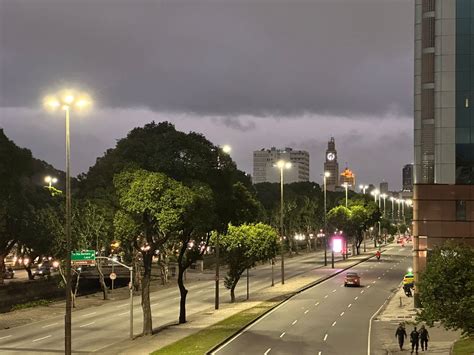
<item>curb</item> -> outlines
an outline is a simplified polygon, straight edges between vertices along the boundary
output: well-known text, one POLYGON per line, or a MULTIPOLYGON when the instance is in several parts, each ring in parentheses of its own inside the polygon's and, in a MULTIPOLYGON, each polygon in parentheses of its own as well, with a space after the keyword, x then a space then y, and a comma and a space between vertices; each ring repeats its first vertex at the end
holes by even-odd
POLYGON ((322 278, 304 286, 293 292, 283 296, 285 297, 281 302, 270 308, 262 314, 250 322, 243 328, 227 337, 221 342, 206 352, 206 355, 213 355, 215 351, 216 351, 225 344, 229 342, 233 338, 238 335, 244 332, 251 327, 251 326, 269 313, 273 311, 278 307, 279 307, 296 295, 328 280, 353 267, 376 256, 372 255, 362 259, 351 265, 322 278))

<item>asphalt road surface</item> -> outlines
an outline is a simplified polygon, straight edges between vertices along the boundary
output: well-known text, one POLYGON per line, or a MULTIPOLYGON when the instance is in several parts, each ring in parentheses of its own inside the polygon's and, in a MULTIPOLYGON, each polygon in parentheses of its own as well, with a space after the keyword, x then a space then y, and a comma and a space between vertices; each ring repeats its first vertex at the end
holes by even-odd
MULTIPOLYGON (((129 300, 122 300, 73 312, 72 341, 73 352, 96 352, 127 338, 129 334, 129 300)), ((0 331, 0 354, 24 354, 63 353, 64 345, 64 320, 62 316, 42 321, 34 322, 30 324, 0 331)), ((179 304, 179 292, 177 287, 158 291, 151 294, 151 300, 153 319, 153 327, 157 327, 176 322, 178 318, 179 304)), ((187 311, 188 315, 204 311, 214 306, 214 280, 195 282, 189 289, 187 300, 187 311)), ((285 270, 286 278, 290 278, 322 265, 323 261, 322 253, 318 252, 295 258, 285 258, 285 270)), ((269 264, 250 271, 250 292, 270 286, 271 281, 271 268, 269 264)), ((134 304, 134 322, 135 336, 142 331, 142 315, 140 301, 140 297, 135 297, 134 304)), ((237 288, 236 297, 243 296, 246 292, 245 276, 240 282, 237 288)), ((222 287, 220 291, 221 297, 221 302, 229 302, 229 291, 222 287)), ((275 265, 275 283, 280 282, 279 263, 275 265)))
POLYGON ((344 354, 359 355, 368 354, 369 320, 398 286, 411 263, 411 248, 392 245, 383 253, 380 262, 373 258, 350 269, 361 274, 361 287, 344 287, 344 272, 293 297, 249 327, 214 352, 219 355, 232 354, 260 354, 264 355, 285 354, 339 355, 344 354))

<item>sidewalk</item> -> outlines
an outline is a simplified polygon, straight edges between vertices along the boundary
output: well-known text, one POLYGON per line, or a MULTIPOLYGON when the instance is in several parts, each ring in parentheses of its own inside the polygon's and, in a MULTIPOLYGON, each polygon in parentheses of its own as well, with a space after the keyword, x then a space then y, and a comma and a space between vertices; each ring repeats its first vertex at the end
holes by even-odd
MULTIPOLYGON (((255 292, 251 292, 249 301, 245 301, 242 297, 238 297, 235 304, 227 303, 222 303, 220 309, 216 311, 214 308, 210 308, 200 313, 188 316, 188 323, 182 325, 172 324, 162 328, 155 335, 148 337, 143 337, 133 340, 135 341, 128 340, 121 342, 111 347, 100 350, 101 354, 148 354, 164 347, 225 319, 239 312, 256 306, 262 302, 271 300, 275 305, 310 286, 344 270, 373 256, 375 248, 369 247, 366 252, 358 256, 350 257, 348 260, 336 262, 336 268, 332 269, 329 262, 328 267, 319 266, 285 281, 285 286, 277 282, 274 287, 270 286, 255 292)), ((227 293, 221 297, 228 297, 227 293)))
MULTIPOLYGON (((373 354, 405 354, 411 352, 411 345, 409 341, 409 335, 415 325, 418 330, 422 323, 417 324, 415 319, 417 310, 414 306, 412 297, 405 296, 403 289, 401 285, 386 306, 374 319, 372 324, 373 354), (400 323, 404 323, 408 337, 405 341, 404 346, 404 350, 400 351, 395 334, 396 329, 400 323)), ((433 327, 427 327, 430 337, 429 345, 429 350, 423 353, 432 354, 449 354, 453 343, 460 337, 460 332, 447 331, 438 325, 433 327)), ((422 353, 421 349, 420 345, 418 353, 422 353)))

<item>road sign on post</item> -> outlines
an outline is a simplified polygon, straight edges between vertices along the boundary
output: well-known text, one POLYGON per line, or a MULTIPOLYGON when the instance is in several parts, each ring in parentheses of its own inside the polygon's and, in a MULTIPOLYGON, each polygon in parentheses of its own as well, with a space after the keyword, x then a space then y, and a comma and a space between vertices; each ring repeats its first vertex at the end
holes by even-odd
POLYGON ((93 250, 85 250, 81 251, 71 252, 71 260, 72 264, 77 266, 84 265, 95 265, 96 261, 95 251, 93 250))

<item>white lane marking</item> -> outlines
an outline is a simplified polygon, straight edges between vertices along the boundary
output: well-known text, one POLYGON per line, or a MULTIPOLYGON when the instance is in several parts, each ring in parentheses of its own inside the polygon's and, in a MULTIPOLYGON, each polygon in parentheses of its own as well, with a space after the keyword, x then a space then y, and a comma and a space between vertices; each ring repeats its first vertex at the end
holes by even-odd
POLYGON ((332 328, 333 327, 336 325, 336 321, 335 320, 332 324, 332 328))
POLYGON ((174 297, 173 300, 177 300, 181 298, 179 297, 174 297))
POLYGON ((357 296, 353 299, 356 300, 358 299, 358 296, 357 296))
POLYGON ((98 312, 93 312, 88 314, 82 315, 80 316, 82 317, 87 317, 95 314, 98 312))
POLYGON ((381 279, 380 275, 378 278, 379 279, 381 279))
POLYGON ((84 324, 80 326, 81 328, 84 327, 91 325, 95 323, 95 321, 91 322, 86 324, 84 324))
POLYGON ((271 348, 269 348, 265 351, 264 355, 267 355, 271 350, 271 348))
MULTIPOLYGON (((127 304, 118 305, 115 307, 119 308, 127 306, 129 306, 129 303, 125 303, 127 304)), ((151 299, 153 299, 152 297, 151 299)))
POLYGON ((363 289, 360 293, 362 293, 360 294, 364 293, 364 291, 363 289))
POLYGON ((327 332, 324 337, 323 341, 326 341, 328 336, 327 332))
POLYGON ((333 293, 337 291, 335 288, 332 292, 333 292, 333 293))
POLYGON ((322 355, 322 351, 320 351, 319 350, 318 355, 322 355))
POLYGON ((297 320, 294 320, 292 323, 292 325, 295 325, 297 322, 297 320))
POLYGON ((125 315, 131 313, 128 311, 126 312, 124 312, 117 315, 120 316, 125 315))
POLYGON ((315 306, 318 306, 319 304, 319 302, 315 303, 315 306))
POLYGON ((375 280, 371 283, 375 284, 377 282, 375 280))
POLYGON ((349 308, 353 305, 351 304, 349 304, 348 307, 349 308))
POLYGON ((310 311, 308 310, 307 310, 303 313, 306 314, 310 311))
POLYGON ((48 338, 52 337, 52 335, 48 335, 48 336, 43 337, 35 339, 34 341, 33 339, 33 342, 37 342, 48 338))
POLYGON ((13 335, 6 335, 8 336, 0 337, 0 340, 8 338, 12 336, 13 335))
POLYGON ((46 325, 42 327, 43 329, 46 328, 56 325, 60 324, 58 323, 51 323, 53 324, 46 325))
POLYGON ((198 294, 203 292, 203 290, 200 290, 196 292, 198 293, 198 294))
POLYGON ((329 295, 325 295, 324 298, 327 298, 328 296, 329 295))
POLYGON ((345 311, 341 312, 340 316, 343 316, 345 312, 343 312, 345 311))
POLYGON ((283 332, 280 336, 281 339, 286 333, 287 332, 283 332))
POLYGON ((343 287, 342 283, 340 286, 341 287, 343 287))
MULTIPOLYGON (((367 288, 370 288, 371 286, 372 285, 368 285, 367 288)), ((375 282, 374 281, 374 283, 375 283, 375 282)))
POLYGON ((387 301, 386 299, 383 303, 371 317, 369 321, 368 334, 368 340, 367 355, 371 355, 371 327, 373 318, 378 314, 387 301))

